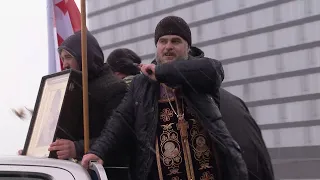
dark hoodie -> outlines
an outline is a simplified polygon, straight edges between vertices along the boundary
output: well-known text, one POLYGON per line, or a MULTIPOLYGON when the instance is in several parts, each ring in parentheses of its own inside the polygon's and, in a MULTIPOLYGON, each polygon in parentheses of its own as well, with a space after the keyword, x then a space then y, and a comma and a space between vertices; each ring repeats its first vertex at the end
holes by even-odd
MULTIPOLYGON (((258 125, 251 115, 246 105, 243 100, 227 91, 221 88, 220 89, 220 109, 222 116, 222 120, 225 122, 228 129, 232 136, 239 144, 243 152, 243 157, 247 165, 248 170, 249 180, 274 180, 274 175, 271 160, 266 146, 262 136, 261 131, 258 125)), ((196 47, 192 47, 190 51, 190 55, 196 57, 204 57, 204 52, 196 47)))
MULTIPOLYGON (((98 42, 92 34, 88 30, 87 35, 87 56, 88 78, 89 109, 89 126, 90 144, 99 136, 102 129, 107 122, 106 121, 112 113, 113 109, 115 109, 120 103, 122 99, 127 91, 127 87, 124 81, 121 80, 114 75, 110 68, 104 66, 104 55, 100 47, 98 42)), ((81 69, 82 60, 81 51, 81 32, 79 31, 72 35, 65 40, 58 49, 60 53, 63 48, 73 56, 74 56, 78 63, 81 69)), ((77 159, 81 159, 84 154, 84 145, 83 140, 77 140, 79 141, 74 141, 76 149, 77 155, 77 159)), ((79 128, 83 130, 83 127, 74 127, 79 128)))

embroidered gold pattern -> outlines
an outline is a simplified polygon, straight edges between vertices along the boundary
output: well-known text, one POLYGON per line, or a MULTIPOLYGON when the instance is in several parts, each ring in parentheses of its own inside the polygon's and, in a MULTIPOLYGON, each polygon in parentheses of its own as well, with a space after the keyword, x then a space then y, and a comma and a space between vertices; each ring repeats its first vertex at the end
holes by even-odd
POLYGON ((182 161, 180 144, 179 141, 178 137, 178 133, 173 130, 171 126, 175 123, 171 123, 166 125, 162 125, 163 131, 161 135, 160 136, 160 147, 162 159, 164 165, 171 169, 170 174, 175 174, 179 173, 179 169, 178 168, 182 161))
POLYGON ((172 110, 168 108, 164 108, 166 109, 163 109, 160 115, 160 119, 164 121, 165 122, 171 121, 170 120, 173 116, 174 115, 172 110))
POLYGON ((201 180, 214 180, 214 178, 213 174, 212 174, 208 171, 206 172, 204 172, 200 179, 201 180))
POLYGON ((194 119, 196 117, 184 103, 183 99, 177 98, 180 96, 174 90, 167 92, 167 89, 162 87, 163 92, 160 96, 159 103, 159 123, 156 142, 156 154, 158 171, 160 180, 168 179, 175 180, 182 180, 186 179, 191 180, 214 180, 215 168, 213 168, 214 164, 214 160, 210 147, 210 142, 205 131, 198 120, 194 119))
POLYGON ((193 121, 192 127, 190 132, 191 136, 192 148, 194 152, 194 157, 198 162, 199 160, 200 168, 199 170, 205 169, 212 168, 212 166, 209 166, 209 163, 211 156, 210 150, 207 144, 203 130, 200 129, 199 125, 195 119, 191 119, 192 123, 193 121))

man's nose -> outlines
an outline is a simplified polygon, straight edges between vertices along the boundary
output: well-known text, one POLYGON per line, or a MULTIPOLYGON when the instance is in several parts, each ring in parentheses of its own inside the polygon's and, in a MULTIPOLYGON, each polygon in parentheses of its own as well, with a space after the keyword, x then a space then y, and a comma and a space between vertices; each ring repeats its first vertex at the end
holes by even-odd
POLYGON ((170 42, 166 43, 165 49, 166 47, 167 51, 169 49, 173 49, 173 44, 170 42))
POLYGON ((69 63, 65 62, 63 62, 63 69, 69 69, 70 67, 69 63))

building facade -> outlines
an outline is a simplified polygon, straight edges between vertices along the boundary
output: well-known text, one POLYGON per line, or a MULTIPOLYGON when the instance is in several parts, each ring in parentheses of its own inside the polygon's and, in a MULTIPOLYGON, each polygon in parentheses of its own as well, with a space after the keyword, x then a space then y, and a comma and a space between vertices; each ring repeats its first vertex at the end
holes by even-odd
POLYGON ((153 35, 156 24, 164 17, 168 15, 178 15, 187 21, 191 28, 193 45, 202 49, 207 56, 220 60, 224 66, 225 73, 224 88, 243 99, 247 104, 252 114, 260 126, 274 163, 274 167, 277 179, 320 179, 320 61, 320 0, 314 0, 116 0, 87 0, 89 28, 101 45, 106 57, 114 48, 125 47, 131 49, 138 53, 145 62, 150 62, 154 57, 155 47, 153 35))

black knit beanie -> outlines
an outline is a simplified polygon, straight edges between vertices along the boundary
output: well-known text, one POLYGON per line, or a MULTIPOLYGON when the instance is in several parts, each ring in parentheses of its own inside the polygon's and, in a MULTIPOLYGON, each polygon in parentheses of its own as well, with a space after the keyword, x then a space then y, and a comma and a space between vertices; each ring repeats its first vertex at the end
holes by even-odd
POLYGON ((115 72, 119 72, 128 75, 135 75, 140 73, 140 69, 134 64, 139 64, 141 63, 141 59, 136 53, 129 49, 124 48, 120 48, 115 50, 110 53, 107 59, 107 62, 112 70, 115 72))
POLYGON ((156 45, 158 41, 161 36, 168 35, 175 35, 179 36, 185 40, 186 41, 190 47, 192 43, 191 32, 191 31, 188 24, 181 18, 176 16, 168 16, 164 18, 157 24, 155 31, 155 43, 156 45))

